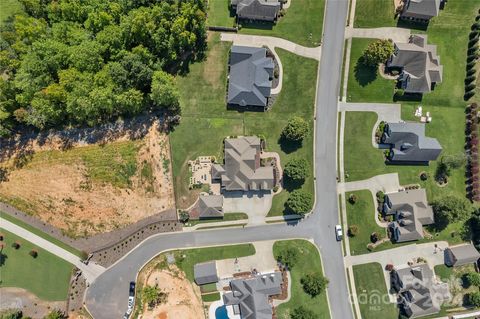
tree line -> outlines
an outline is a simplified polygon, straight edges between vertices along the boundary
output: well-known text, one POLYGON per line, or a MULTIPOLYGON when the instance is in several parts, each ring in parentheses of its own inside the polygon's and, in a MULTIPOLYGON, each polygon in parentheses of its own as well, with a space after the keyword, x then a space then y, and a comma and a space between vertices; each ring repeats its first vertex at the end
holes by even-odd
POLYGON ((66 125, 95 125, 120 116, 131 116, 152 108, 161 109, 176 114, 180 114, 179 95, 172 73, 188 68, 189 62, 203 57, 206 47, 205 0, 165 0, 161 1, 145 0, 20 0, 26 12, 10 18, 0 30, 0 121, 0 135, 8 135, 16 124, 25 124, 41 129, 66 125))

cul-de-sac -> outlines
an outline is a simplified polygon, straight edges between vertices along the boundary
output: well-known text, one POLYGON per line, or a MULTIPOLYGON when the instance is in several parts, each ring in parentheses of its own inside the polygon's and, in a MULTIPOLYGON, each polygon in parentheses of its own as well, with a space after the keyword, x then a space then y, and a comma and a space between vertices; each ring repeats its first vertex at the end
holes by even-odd
POLYGON ((480 0, 0 0, 0 319, 473 319, 480 319, 480 168, 479 161, 480 105, 480 0))

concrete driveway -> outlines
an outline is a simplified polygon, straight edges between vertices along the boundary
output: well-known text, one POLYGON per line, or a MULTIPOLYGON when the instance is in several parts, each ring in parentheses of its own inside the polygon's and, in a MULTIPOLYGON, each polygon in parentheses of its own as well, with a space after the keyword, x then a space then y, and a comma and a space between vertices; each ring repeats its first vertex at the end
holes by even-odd
POLYGON ((252 191, 244 192, 238 191, 240 192, 226 192, 223 194, 224 200, 223 208, 225 213, 243 212, 247 214, 249 218, 249 225, 256 225, 263 224, 265 217, 270 210, 272 203, 273 194, 269 191, 252 191))

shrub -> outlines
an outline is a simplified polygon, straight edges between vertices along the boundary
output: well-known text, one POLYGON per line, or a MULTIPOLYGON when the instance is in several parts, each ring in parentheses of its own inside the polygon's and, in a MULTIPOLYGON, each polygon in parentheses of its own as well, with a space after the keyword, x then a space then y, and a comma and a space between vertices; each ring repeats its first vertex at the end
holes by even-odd
POLYGON ((302 190, 296 190, 291 192, 289 197, 286 203, 288 208, 295 214, 301 215, 305 215, 312 209, 313 203, 313 195, 302 190))
POLYGON ((469 69, 473 69, 475 67, 476 63, 475 61, 469 61, 466 66, 468 72, 469 69))
POLYGON ((322 276, 319 272, 315 272, 315 273, 308 274, 302 277, 301 279, 301 283, 303 287, 304 291, 312 297, 314 297, 325 291, 326 288, 328 284, 328 279, 322 276))
POLYGON ((405 92, 405 90, 400 88, 401 89, 396 89, 395 95, 398 97, 400 97, 404 96, 405 92))
POLYGON ((371 243, 376 243, 381 237, 377 232, 373 232, 370 236, 370 239, 371 243))
POLYGON ((472 286, 480 287, 480 273, 472 272, 466 275, 467 282, 472 286))
POLYGON ((384 192, 380 191, 379 190, 376 194, 377 201, 381 203, 385 202, 384 201, 385 196, 384 192))
POLYGON ((38 254, 39 253, 35 250, 31 250, 29 253, 29 255, 33 257, 33 258, 37 258, 38 254))
POLYGON ((363 54, 363 64, 371 66, 376 66, 380 63, 384 63, 394 52, 394 48, 391 40, 378 40, 373 42, 368 45, 363 54))
POLYGON ((359 233, 359 227, 356 225, 351 225, 350 227, 349 225, 348 232, 349 236, 354 237, 358 235, 359 233))
POLYGON ((65 313, 60 310, 53 310, 43 319, 66 319, 67 317, 65 313))
POLYGON ((426 181, 428 178, 428 173, 426 172, 422 172, 420 176, 420 178, 422 181, 426 181))
POLYGON ((11 244, 12 248, 17 249, 19 249, 21 246, 19 242, 15 242, 11 244))
POLYGON ((300 142, 305 138, 309 131, 309 126, 307 121, 300 117, 296 116, 291 118, 290 118, 287 124, 282 131, 282 138, 292 141, 296 142, 300 142))
POLYGON ((317 316, 312 310, 308 309, 303 306, 299 306, 293 310, 290 316, 290 319, 315 319, 318 317, 317 316))
POLYGON ((289 247, 284 249, 283 248, 280 252, 279 251, 277 256, 275 256, 277 261, 281 263, 289 268, 293 268, 298 261, 298 254, 299 256, 298 250, 294 248, 289 247))
POLYGON ((284 172, 285 177, 286 177, 291 180, 296 181, 304 181, 308 175, 308 164, 306 160, 302 158, 296 158, 298 159, 293 159, 288 162, 285 167, 284 172))
POLYGON ((474 75, 476 74, 476 70, 474 69, 471 69, 467 70, 467 77, 470 76, 474 75))
POLYGON ((473 83, 471 83, 465 86, 465 90, 466 92, 473 91, 476 87, 477 86, 473 83))
POLYGON ((469 304, 475 307, 480 307, 480 292, 472 292, 467 295, 467 299, 469 304))
POLYGON ((358 198, 356 194, 350 194, 349 197, 349 199, 348 199, 351 204, 355 204, 357 202, 358 198))
POLYGON ((181 211, 179 214, 179 221, 183 223, 186 223, 189 219, 190 217, 188 212, 186 211, 181 211))
POLYGON ((473 91, 468 91, 470 92, 466 92, 464 95, 464 100, 467 101, 472 98, 475 94, 475 92, 473 91))
POLYGON ((476 76, 474 75, 470 75, 472 76, 467 76, 465 79, 465 84, 469 84, 475 81, 476 80, 476 76))

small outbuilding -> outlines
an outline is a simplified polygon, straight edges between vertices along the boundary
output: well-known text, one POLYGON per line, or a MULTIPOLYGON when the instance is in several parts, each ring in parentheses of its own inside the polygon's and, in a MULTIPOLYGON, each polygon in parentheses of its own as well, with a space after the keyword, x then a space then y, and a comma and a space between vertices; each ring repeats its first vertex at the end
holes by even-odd
POLYGON ((219 281, 219 279, 216 265, 216 261, 211 261, 207 262, 194 264, 194 278, 197 285, 202 285, 211 283, 215 283, 219 281))
POLYGON ((464 244, 460 245, 447 248, 444 252, 445 264, 448 266, 459 266, 463 265, 477 262, 480 258, 480 254, 472 244, 464 244))

